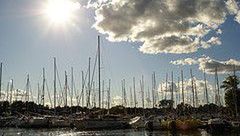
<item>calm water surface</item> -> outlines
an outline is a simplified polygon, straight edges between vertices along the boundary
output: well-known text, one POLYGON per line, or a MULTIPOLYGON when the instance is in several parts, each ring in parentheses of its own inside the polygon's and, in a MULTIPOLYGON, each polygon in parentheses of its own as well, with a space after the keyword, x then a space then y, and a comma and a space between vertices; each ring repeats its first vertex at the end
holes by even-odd
MULTIPOLYGON (((125 130, 118 130, 94 131, 80 131, 72 129, 25 129, 7 128, 0 128, 0 136, 83 136, 92 136, 90 135, 99 136, 212 136, 205 131, 203 130, 189 132, 173 134, 171 132, 165 131, 155 131, 151 132, 143 130, 131 130, 133 129, 125 130)), ((228 135, 233 136, 240 136, 240 134, 234 133, 229 133, 227 134, 219 134, 217 135, 226 136, 228 135)))

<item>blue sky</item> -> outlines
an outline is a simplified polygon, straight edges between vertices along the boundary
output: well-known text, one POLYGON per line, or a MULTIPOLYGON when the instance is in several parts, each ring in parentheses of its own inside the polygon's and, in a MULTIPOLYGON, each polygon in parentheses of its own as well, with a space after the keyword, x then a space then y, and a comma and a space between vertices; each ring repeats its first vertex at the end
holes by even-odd
MULTIPOLYGON (((100 33, 92 26, 95 22, 94 18, 95 14, 94 9, 89 9, 82 7, 77 11, 77 19, 73 24, 64 26, 50 26, 48 21, 45 16, 38 13, 43 2, 38 1, 26 0, 17 1, 13 0, 2 0, 0 3, 0 61, 3 62, 3 90, 6 90, 7 81, 13 79, 15 83, 15 88, 19 88, 24 89, 26 82, 26 75, 30 74, 31 85, 34 91, 37 89, 37 83, 41 81, 41 72, 43 67, 46 68, 48 84, 52 90, 53 78, 53 57, 57 57, 57 64, 61 79, 63 84, 65 69, 69 73, 72 66, 75 72, 75 81, 78 88, 80 88, 80 73, 82 70, 86 71, 88 64, 88 57, 95 57, 97 46, 97 35, 101 35, 102 63, 103 80, 112 79, 113 96, 121 95, 121 79, 126 78, 127 84, 131 85, 133 76, 137 77, 137 83, 143 73, 146 79, 146 86, 151 87, 151 73, 156 70, 157 78, 157 82, 165 80, 165 74, 174 71, 175 77, 179 75, 181 69, 183 69, 186 77, 190 77, 189 70, 192 67, 195 76, 201 79, 203 75, 196 65, 190 66, 177 66, 170 64, 170 61, 180 59, 189 58, 198 58, 205 55, 217 60, 224 60, 233 59, 240 60, 239 52, 240 48, 239 44, 240 26, 234 19, 234 15, 229 15, 224 23, 219 26, 223 32, 220 36, 222 44, 205 49, 200 49, 196 52, 187 54, 173 54, 169 53, 149 54, 142 53, 137 49, 144 43, 140 42, 111 42, 105 38, 108 36, 100 33)), ((222 81, 225 75, 220 75, 220 81, 222 81)), ((209 75, 209 80, 213 81, 213 76, 209 75)))

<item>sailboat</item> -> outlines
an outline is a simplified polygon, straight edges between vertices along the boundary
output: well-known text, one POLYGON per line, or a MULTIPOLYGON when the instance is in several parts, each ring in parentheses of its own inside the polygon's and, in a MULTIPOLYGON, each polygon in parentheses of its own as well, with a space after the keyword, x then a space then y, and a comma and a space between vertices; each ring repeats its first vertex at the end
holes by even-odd
MULTIPOLYGON (((96 117, 90 116, 85 116, 85 117, 74 120, 74 125, 77 129, 84 130, 94 130, 111 129, 121 129, 128 128, 129 126, 129 124, 127 120, 125 120, 119 116, 107 114, 108 115, 100 115, 96 117)), ((100 36, 98 36, 98 75, 99 85, 98 83, 99 91, 99 108, 101 108, 101 82, 100 84, 101 79, 100 62, 100 36)))

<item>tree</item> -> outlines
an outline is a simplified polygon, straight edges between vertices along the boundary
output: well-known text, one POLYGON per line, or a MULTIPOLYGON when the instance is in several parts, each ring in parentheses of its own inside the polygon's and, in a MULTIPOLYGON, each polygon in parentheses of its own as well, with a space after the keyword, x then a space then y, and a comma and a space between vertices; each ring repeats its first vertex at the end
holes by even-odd
POLYGON ((231 113, 235 113, 235 116, 238 111, 239 113, 240 106, 239 108, 240 102, 240 91, 238 87, 239 81, 238 77, 236 75, 232 75, 227 77, 226 77, 224 81, 222 83, 221 88, 224 88, 225 92, 225 100, 226 106, 233 112, 231 113))
POLYGON ((174 101, 170 100, 161 100, 159 103, 159 107, 162 108, 173 108, 173 105, 174 101))

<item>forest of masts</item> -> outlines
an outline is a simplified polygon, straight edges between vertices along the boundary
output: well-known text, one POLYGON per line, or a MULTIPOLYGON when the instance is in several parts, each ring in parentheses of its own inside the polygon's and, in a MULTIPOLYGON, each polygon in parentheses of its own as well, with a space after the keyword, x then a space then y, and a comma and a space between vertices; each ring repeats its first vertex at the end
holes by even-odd
MULTIPOLYGON (((54 58, 54 75, 53 90, 54 91, 50 92, 47 82, 46 77, 45 68, 42 69, 42 83, 37 83, 37 97, 34 98, 30 82, 30 77, 28 73, 26 80, 26 85, 25 89, 21 94, 19 89, 14 89, 14 81, 12 78, 8 83, 5 92, 2 89, 3 62, 0 66, 0 95, 1 101, 8 101, 11 103, 14 101, 33 101, 38 104, 43 105, 47 105, 53 108, 60 106, 79 106, 91 108, 96 107, 105 108, 109 109, 112 105, 111 96, 111 80, 109 79, 108 81, 100 80, 98 82, 94 80, 96 72, 96 67, 97 59, 95 58, 93 69, 91 69, 91 59, 90 57, 87 72, 81 71, 81 89, 76 89, 74 78, 74 72, 73 67, 71 67, 70 82, 70 86, 69 84, 67 71, 64 72, 65 77, 64 80, 64 85, 62 85, 60 80, 56 62, 56 58, 54 58)), ((170 75, 167 72, 165 82, 160 83, 157 85, 156 77, 156 73, 153 71, 152 77, 152 81, 151 88, 145 84, 144 76, 142 74, 141 79, 138 80, 133 76, 132 81, 128 82, 128 88, 126 85, 126 79, 122 79, 121 82, 122 101, 118 104, 127 107, 134 107, 151 108, 155 108, 159 107, 159 101, 164 100, 173 100, 175 108, 180 103, 192 105, 190 106, 197 107, 204 104, 214 103, 219 106, 223 105, 223 95, 220 91, 218 78, 217 67, 215 73, 215 85, 214 89, 209 93, 210 89, 208 89, 206 75, 204 71, 203 75, 205 86, 204 93, 203 97, 199 97, 199 93, 196 83, 196 79, 193 75, 192 69, 190 69, 191 83, 191 92, 186 92, 184 89, 184 74, 181 69, 180 74, 177 81, 174 81, 174 74, 172 71, 170 75), (214 98, 211 102, 209 97, 214 98)))

